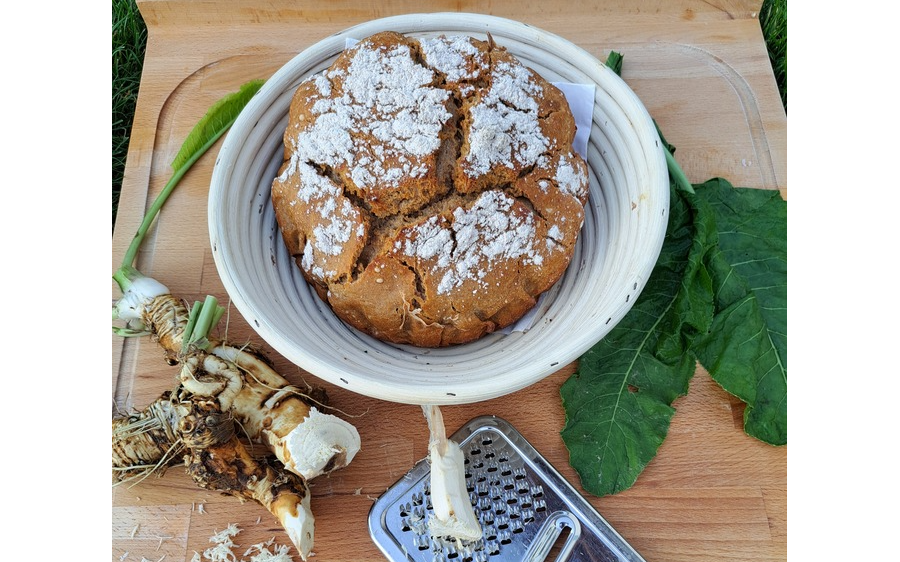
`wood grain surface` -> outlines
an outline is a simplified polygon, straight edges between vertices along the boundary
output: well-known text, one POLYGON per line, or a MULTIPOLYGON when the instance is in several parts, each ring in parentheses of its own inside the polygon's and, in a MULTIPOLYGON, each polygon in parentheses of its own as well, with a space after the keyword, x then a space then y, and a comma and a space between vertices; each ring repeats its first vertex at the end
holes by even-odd
MULTIPOLYGON (((621 1, 578 3, 497 1, 488 3, 436 1, 333 2, 144 0, 137 3, 149 26, 149 40, 113 242, 112 271, 116 269, 145 211, 170 176, 169 164, 188 132, 213 102, 250 79, 267 77, 300 51, 330 34, 369 19, 407 12, 471 11, 513 18, 564 36, 603 61, 611 49, 624 54, 623 78, 636 92, 676 149, 677 158, 693 183, 720 176, 739 186, 786 190, 786 121, 756 17, 759 2, 621 1)), ((787 447, 769 447, 742 432, 742 405, 698 369, 687 395, 678 399, 669 435, 633 488, 612 497, 585 497, 650 562, 778 561, 787 559, 787 447)), ((325 386, 334 406, 346 413, 361 432, 362 450, 349 467, 312 483, 316 531, 314 561, 375 561, 384 559, 369 537, 366 517, 374 499, 426 455, 427 429, 420 408, 372 399, 326 384, 273 353, 269 357, 289 380, 325 386)), ((183 562, 210 546, 209 537, 234 522, 243 530, 235 540, 244 547, 272 538, 287 545, 289 541, 272 516, 260 506, 200 489, 177 467, 132 487, 118 486, 112 492, 112 560, 183 562)), ((190 302, 211 294, 229 303, 210 254, 205 201, 218 145, 189 172, 162 211, 139 256, 137 268, 165 283, 173 293, 190 302)), ((558 388, 575 369, 573 363, 537 384, 516 393, 485 402, 442 408, 449 432, 476 416, 490 414, 505 418, 579 490, 579 483, 559 434, 565 422, 558 388)), ((143 407, 173 385, 175 373, 150 338, 113 339, 112 350, 112 413, 143 407)), ((230 340, 262 342, 232 307, 223 328, 230 340)), ((120 295, 113 284, 113 302, 120 295)))

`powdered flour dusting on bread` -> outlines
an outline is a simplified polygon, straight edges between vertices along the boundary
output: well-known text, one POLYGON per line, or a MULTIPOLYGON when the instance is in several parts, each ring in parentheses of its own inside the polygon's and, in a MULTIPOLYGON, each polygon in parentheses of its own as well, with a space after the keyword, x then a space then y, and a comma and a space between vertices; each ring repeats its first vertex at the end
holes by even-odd
POLYGON ((556 174, 556 182, 560 190, 564 193, 580 198, 587 196, 587 178, 584 172, 575 169, 570 159, 574 159, 574 155, 569 152, 568 157, 560 156, 556 174))
POLYGON ((316 263, 322 261, 330 261, 327 256, 339 256, 343 250, 344 244, 349 241, 355 229, 356 236, 363 236, 365 232, 360 212, 343 194, 342 188, 329 178, 319 174, 313 166, 292 159, 293 169, 300 179, 297 198, 290 202, 291 207, 301 202, 308 204, 315 210, 320 219, 319 223, 312 230, 307 239, 301 264, 306 271, 321 280, 337 275, 336 269, 325 269, 316 263), (315 256, 322 256, 324 260, 317 260, 315 256))
POLYGON ((310 99, 315 122, 296 136, 297 156, 302 161, 335 167, 349 166, 349 175, 359 188, 395 185, 401 178, 423 176, 426 170, 417 159, 437 151, 440 145, 439 133, 451 115, 445 106, 450 94, 445 90, 430 86, 435 77, 433 71, 416 63, 406 45, 400 45, 388 51, 371 49, 364 44, 358 44, 347 72, 326 72, 312 77, 319 99, 310 99), (341 97, 326 98, 332 94, 335 78, 342 85, 341 97))
POLYGON ((488 191, 481 194, 470 209, 458 208, 454 210, 452 223, 442 217, 433 217, 413 228, 409 239, 395 244, 395 249, 402 251, 405 255, 423 260, 437 259, 431 274, 440 279, 437 289, 437 294, 446 294, 462 286, 465 281, 473 281, 483 288, 487 288, 489 284, 485 280, 489 275, 493 265, 500 260, 514 260, 523 258, 523 263, 540 265, 544 258, 540 252, 535 250, 536 230, 533 216, 509 213, 516 201, 501 191, 488 191))
POLYGON ((447 81, 452 83, 464 80, 476 80, 481 74, 481 70, 487 63, 487 55, 475 46, 468 37, 462 36, 440 36, 435 38, 423 39, 419 41, 426 63, 436 70, 444 75, 447 81))
POLYGON ((469 135, 470 150, 466 157, 467 173, 473 177, 487 173, 497 164, 510 168, 535 165, 542 154, 549 148, 549 141, 541 130, 536 96, 541 96, 544 90, 531 77, 531 73, 523 66, 500 62, 495 64, 491 76, 491 86, 485 97, 471 109, 472 126, 469 135))
POLYGON ((495 44, 463 36, 416 39, 385 31, 363 40, 343 52, 331 67, 301 83, 291 103, 283 166, 272 187, 272 203, 284 241, 307 281, 344 322, 384 341, 432 347, 464 343, 512 324, 535 305, 536 299, 562 276, 573 254, 587 199, 587 166, 571 149, 576 126, 563 93, 495 44))

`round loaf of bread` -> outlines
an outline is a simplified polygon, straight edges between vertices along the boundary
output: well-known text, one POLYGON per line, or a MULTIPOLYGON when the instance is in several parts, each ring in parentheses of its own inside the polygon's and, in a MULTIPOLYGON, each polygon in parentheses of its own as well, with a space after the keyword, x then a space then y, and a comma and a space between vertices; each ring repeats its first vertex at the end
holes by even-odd
POLYGON ((272 187, 272 201, 281 235, 307 280, 343 321, 381 340, 430 348, 468 342, 514 323, 535 305, 537 297, 561 277, 570 261, 583 220, 588 191, 587 165, 572 149, 576 125, 563 93, 495 44, 464 36, 418 39, 383 31, 344 51, 330 67, 302 82, 293 97, 285 137, 284 163, 272 187))

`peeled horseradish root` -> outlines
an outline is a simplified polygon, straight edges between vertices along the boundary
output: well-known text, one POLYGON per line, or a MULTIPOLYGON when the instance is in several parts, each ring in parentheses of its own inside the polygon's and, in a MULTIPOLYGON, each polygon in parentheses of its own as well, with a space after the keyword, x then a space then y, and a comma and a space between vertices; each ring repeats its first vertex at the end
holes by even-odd
POLYGON ((483 532, 470 500, 465 479, 464 454, 457 443, 447 439, 442 414, 438 406, 422 406, 429 427, 430 495, 433 510, 428 522, 429 532, 432 537, 446 537, 462 541, 475 541, 482 537, 483 532))

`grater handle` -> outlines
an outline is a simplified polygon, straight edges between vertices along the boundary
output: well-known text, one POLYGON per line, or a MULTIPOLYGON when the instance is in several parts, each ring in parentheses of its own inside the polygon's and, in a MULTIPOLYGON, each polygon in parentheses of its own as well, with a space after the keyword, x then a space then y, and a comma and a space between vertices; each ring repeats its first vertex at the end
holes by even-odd
POLYGON ((556 557, 554 562, 563 562, 569 558, 581 533, 581 523, 567 511, 556 511, 550 515, 534 538, 528 550, 523 557, 523 562, 545 562, 566 528, 570 530, 569 534, 556 557))

